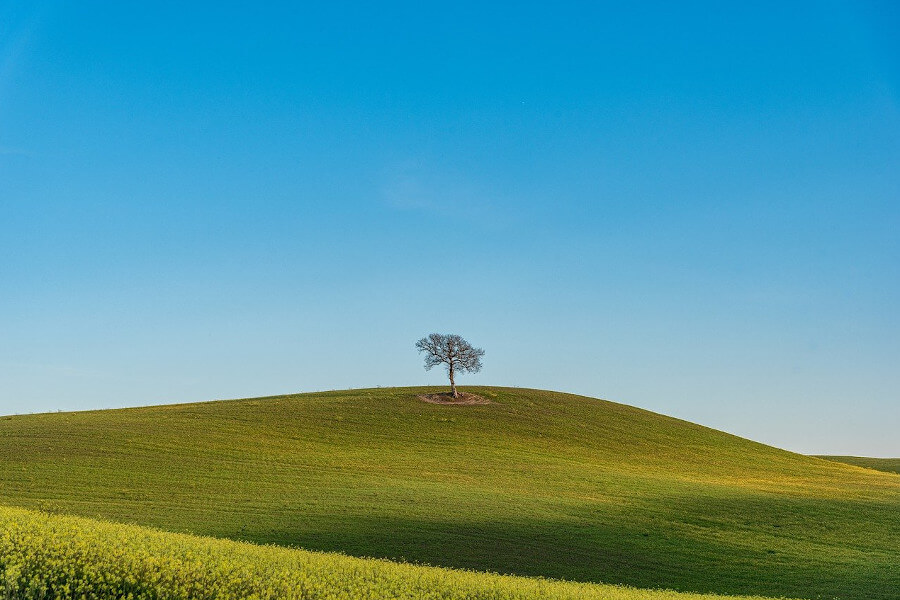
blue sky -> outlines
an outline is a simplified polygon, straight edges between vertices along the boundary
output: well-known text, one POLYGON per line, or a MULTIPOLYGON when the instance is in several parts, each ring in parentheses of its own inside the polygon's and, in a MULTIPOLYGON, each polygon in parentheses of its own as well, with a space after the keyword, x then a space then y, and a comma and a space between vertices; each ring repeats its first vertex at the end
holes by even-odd
POLYGON ((591 3, 376 3, 153 3, 137 8, 119 3, 0 2, 0 414, 97 408, 368 386, 443 383, 441 371, 425 372, 413 342, 430 331, 457 332, 486 350, 483 372, 459 382, 558 389, 630 403, 801 452, 900 456, 900 10, 891 2, 609 4, 591 3))

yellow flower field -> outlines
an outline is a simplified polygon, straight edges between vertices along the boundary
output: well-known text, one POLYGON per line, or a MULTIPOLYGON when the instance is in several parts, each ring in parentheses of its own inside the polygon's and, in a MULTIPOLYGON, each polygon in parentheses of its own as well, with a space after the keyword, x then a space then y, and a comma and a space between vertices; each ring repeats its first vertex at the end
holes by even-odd
POLYGON ((510 600, 531 598, 611 600, 684 600, 724 598, 720 596, 687 594, 594 584, 583 584, 427 567, 245 543, 163 532, 137 526, 116 524, 77 517, 54 515, 0 506, 0 597, 7 599, 218 599, 286 599, 333 600, 382 599, 510 600))

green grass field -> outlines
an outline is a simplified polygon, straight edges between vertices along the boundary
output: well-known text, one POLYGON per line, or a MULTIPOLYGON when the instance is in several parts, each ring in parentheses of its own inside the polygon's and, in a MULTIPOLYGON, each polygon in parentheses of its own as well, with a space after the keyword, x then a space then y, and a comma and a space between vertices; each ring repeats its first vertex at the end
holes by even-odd
POLYGON ((560 393, 504 388, 466 388, 494 400, 489 406, 445 406, 422 403, 415 396, 432 388, 360 390, 122 410, 17 416, 0 418, 0 504, 44 509, 218 537, 428 563, 433 565, 697 592, 817 598, 897 599, 900 583, 900 476, 782 451, 693 424, 622 405, 560 393))
POLYGON ((825 459, 867 468, 890 473, 895 473, 900 474, 900 458, 877 458, 849 456, 829 456, 823 455, 817 457, 825 459))
POLYGON ((370 600, 526 600, 726 600, 731 597, 694 594, 506 576, 485 573, 460 571, 266 546, 150 530, 146 528, 0 507, 0 592, 3 598, 21 600, 83 600, 87 598, 127 598, 131 600, 370 600))

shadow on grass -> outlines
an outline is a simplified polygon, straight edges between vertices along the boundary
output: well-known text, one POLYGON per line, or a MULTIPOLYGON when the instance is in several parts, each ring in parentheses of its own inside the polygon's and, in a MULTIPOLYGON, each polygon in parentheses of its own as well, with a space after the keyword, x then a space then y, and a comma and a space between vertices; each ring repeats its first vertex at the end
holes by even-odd
POLYGON ((739 500, 734 498, 696 503, 689 519, 684 518, 683 506, 677 509, 682 518, 674 523, 660 519, 658 528, 648 527, 647 519, 632 525, 604 523, 602 515, 569 513, 555 522, 527 520, 484 522, 455 521, 449 513, 446 519, 419 520, 407 518, 345 516, 343 522, 310 520, 299 517, 277 529, 248 529, 236 536, 246 540, 450 567, 592 582, 616 583, 648 588, 668 588, 682 591, 815 598, 896 600, 900 584, 900 551, 890 549, 890 540, 900 533, 900 518, 894 507, 829 502, 823 513, 822 501, 782 501, 739 500), (829 511, 862 511, 871 516, 870 531, 828 531, 828 523, 812 522, 805 514, 827 515, 829 511), (718 521, 723 513, 733 515, 732 529, 725 534, 718 521))

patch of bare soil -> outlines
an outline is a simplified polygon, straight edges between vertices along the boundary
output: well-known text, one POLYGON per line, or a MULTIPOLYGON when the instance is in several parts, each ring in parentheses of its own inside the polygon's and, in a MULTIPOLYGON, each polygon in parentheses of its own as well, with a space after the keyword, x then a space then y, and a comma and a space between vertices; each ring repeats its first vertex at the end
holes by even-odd
POLYGON ((423 395, 418 395, 417 398, 425 402, 434 404, 455 405, 477 405, 490 404, 491 401, 483 397, 465 392, 458 391, 458 398, 453 398, 450 392, 438 393, 423 395))

